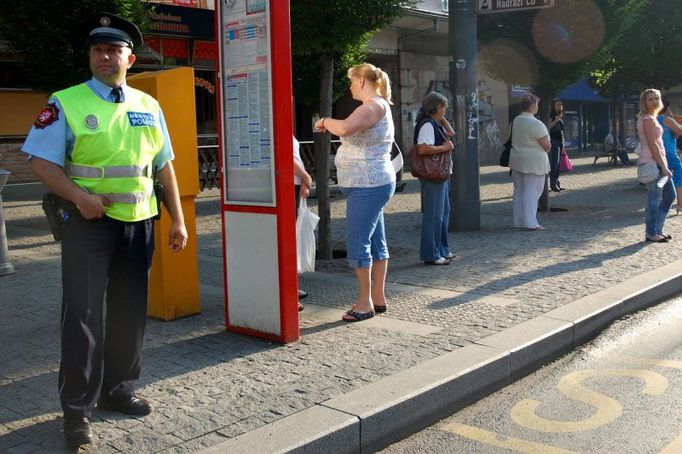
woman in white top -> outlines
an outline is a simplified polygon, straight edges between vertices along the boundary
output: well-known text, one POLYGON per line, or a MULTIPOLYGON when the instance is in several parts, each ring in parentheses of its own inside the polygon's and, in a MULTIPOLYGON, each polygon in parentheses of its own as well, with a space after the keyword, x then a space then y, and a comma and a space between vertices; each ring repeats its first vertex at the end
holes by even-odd
POLYGON ((394 137, 394 126, 390 110, 391 98, 390 80, 385 72, 368 63, 363 63, 352 68, 347 72, 351 82, 350 88, 353 98, 363 103, 346 120, 323 118, 316 122, 315 128, 339 136, 342 143, 336 155, 335 161, 339 185, 347 198, 346 227, 346 240, 348 263, 354 269, 359 285, 359 296, 352 308, 342 317, 344 321, 353 322, 365 320, 386 311, 385 282, 389 255, 385 237, 383 209, 394 193, 396 176, 389 157, 394 137))
POLYGON ((669 210, 675 198, 675 190, 671 180, 672 174, 668 167, 663 140, 663 129, 655 117, 663 107, 660 91, 655 89, 645 89, 640 96, 639 110, 637 124, 637 133, 641 139, 641 151, 637 166, 655 161, 659 169, 659 177, 668 177, 662 187, 658 186, 659 178, 647 184, 648 198, 645 213, 645 240, 660 243, 666 243, 671 237, 663 233, 663 227, 669 210))
POLYGON ((522 112, 514 119, 512 127, 512 148, 510 154, 509 166, 512 172, 514 192, 513 197, 513 227, 531 230, 545 230, 537 221, 537 213, 538 201, 543 192, 546 176, 550 170, 548 154, 551 148, 549 133, 545 125, 534 116, 538 110, 539 98, 530 92, 521 96, 520 105, 522 112))
MULTIPOLYGON (((424 179, 420 179, 423 197, 423 207, 420 246, 420 258, 427 265, 448 265, 455 256, 449 249, 448 236, 448 227, 450 212, 449 179, 442 182, 435 182, 424 179)), ((435 92, 430 92, 425 97, 416 119, 415 132, 415 138, 416 152, 422 155, 432 155, 451 152, 454 148, 451 138, 456 134, 445 117, 448 106, 448 99, 442 94, 435 92)), ((444 169, 448 173, 452 174, 452 159, 446 161, 448 168, 444 169)))

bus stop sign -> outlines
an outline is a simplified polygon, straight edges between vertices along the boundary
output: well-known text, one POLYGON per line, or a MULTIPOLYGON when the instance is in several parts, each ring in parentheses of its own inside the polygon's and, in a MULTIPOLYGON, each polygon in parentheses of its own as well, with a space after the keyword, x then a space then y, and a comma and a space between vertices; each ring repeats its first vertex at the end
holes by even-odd
POLYGON ((478 0, 478 7, 477 9, 478 13, 510 12, 524 10, 536 9, 554 7, 554 0, 478 0))

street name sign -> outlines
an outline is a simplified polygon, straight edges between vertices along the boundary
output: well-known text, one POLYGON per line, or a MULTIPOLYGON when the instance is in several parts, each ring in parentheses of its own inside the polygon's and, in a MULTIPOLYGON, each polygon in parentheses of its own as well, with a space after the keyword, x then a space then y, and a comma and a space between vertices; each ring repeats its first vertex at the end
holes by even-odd
POLYGON ((554 0, 478 0, 477 4, 478 4, 477 12, 480 13, 508 12, 545 8, 549 8, 554 6, 554 0))

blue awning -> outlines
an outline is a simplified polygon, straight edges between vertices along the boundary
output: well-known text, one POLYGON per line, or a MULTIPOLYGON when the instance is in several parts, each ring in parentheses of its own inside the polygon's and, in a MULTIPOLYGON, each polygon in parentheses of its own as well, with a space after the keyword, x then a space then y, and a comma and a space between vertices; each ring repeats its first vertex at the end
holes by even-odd
POLYGON ((595 101, 608 102, 612 100, 600 96, 598 91, 592 88, 587 81, 587 78, 584 78, 579 81, 567 87, 559 93, 558 98, 564 101, 574 100, 575 101, 595 101))

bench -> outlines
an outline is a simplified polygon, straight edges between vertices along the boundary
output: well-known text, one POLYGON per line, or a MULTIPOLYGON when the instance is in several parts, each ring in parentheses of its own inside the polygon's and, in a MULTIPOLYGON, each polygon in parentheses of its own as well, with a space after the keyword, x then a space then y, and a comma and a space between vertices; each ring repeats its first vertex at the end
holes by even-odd
POLYGON ((608 151, 606 151, 603 143, 592 143, 591 146, 594 157, 593 165, 595 165, 598 159, 603 157, 607 158, 609 163, 614 166, 617 164, 617 153, 615 149, 608 151))

